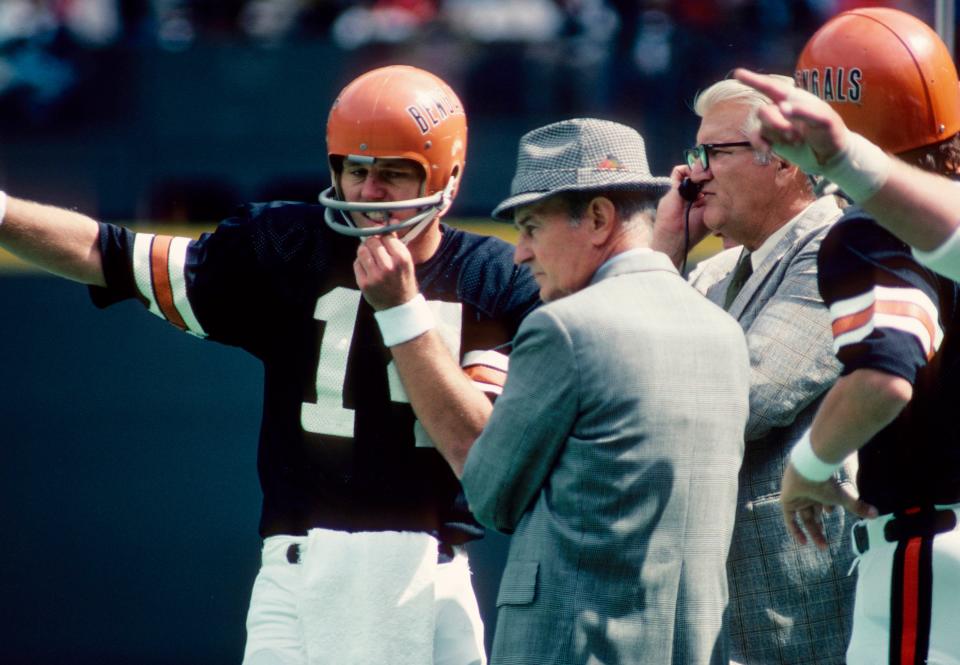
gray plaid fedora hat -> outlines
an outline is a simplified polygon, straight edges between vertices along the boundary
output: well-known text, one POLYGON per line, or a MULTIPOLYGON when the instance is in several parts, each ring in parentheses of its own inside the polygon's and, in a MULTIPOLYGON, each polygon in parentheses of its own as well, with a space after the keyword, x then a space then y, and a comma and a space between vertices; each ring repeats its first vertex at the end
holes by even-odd
POLYGON ((636 130, 615 122, 597 119, 581 118, 557 122, 528 132, 520 139, 516 171, 511 186, 510 196, 499 204, 491 213, 494 218, 503 221, 512 221, 512 209, 533 203, 561 192, 602 189, 616 189, 646 191, 658 196, 664 194, 671 186, 670 178, 652 176, 648 165, 643 138, 636 130))

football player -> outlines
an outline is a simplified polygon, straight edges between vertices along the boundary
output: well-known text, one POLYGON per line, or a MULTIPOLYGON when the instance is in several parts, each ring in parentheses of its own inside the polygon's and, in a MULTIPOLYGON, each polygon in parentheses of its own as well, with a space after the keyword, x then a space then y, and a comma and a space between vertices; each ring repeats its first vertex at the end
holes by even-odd
MULTIPOLYGON (((870 213, 875 204, 850 209, 824 240, 818 259, 820 291, 831 312, 835 350, 844 367, 841 378, 825 398, 810 430, 795 448, 783 479, 782 500, 786 525, 799 541, 826 546, 820 518, 825 507, 842 504, 866 518, 852 528, 853 547, 860 561, 852 638, 847 655, 847 663, 960 663, 960 634, 955 630, 960 601, 954 591, 960 583, 960 441, 953 411, 960 392, 960 349, 956 336, 960 320, 960 286, 917 264, 908 246, 879 225, 870 213), (858 450, 860 499, 832 479, 839 462, 858 450)), ((804 149, 790 144, 817 121, 804 113, 826 101, 852 130, 876 145, 855 145, 852 161, 839 168, 827 161, 820 170, 851 190, 855 201, 873 201, 862 179, 848 177, 851 170, 865 167, 878 147, 927 172, 956 178, 960 172, 960 90, 951 55, 935 32, 918 19, 898 10, 876 8, 847 11, 830 20, 811 38, 798 60, 796 79, 810 94, 792 96, 786 111, 801 110, 788 124, 795 136, 780 142, 785 125, 772 122, 779 109, 767 108, 764 117, 773 148, 802 162, 804 149)), ((788 91, 774 90, 774 101, 786 102, 788 91)), ((739 73, 742 81, 757 84, 747 72, 739 73)))
POLYGON ((430 406, 451 414, 450 423, 484 414, 505 380, 508 345, 522 318, 538 303, 538 289, 527 270, 512 265, 512 246, 505 242, 456 230, 439 222, 454 200, 463 172, 467 142, 467 119, 457 95, 437 76, 409 66, 390 66, 363 74, 341 91, 328 116, 327 139, 332 185, 321 194, 322 205, 281 202, 248 205, 197 240, 144 233, 93 220, 75 212, 10 198, 0 229, 0 245, 50 271, 91 285, 92 298, 100 308, 133 297, 155 314, 192 335, 245 349, 264 364, 264 402, 257 463, 263 495, 260 533, 264 540, 261 569, 252 589, 244 663, 357 662, 485 663, 482 627, 462 544, 482 534, 464 501, 456 478, 419 423, 406 392, 419 379, 446 386, 430 406), (407 345, 414 339, 451 360, 401 380, 389 348, 407 345), (399 258, 370 284, 363 266, 386 251, 399 258), (414 292, 390 303, 390 286, 400 278, 414 292), (370 292, 366 299, 357 284, 360 277, 370 292))

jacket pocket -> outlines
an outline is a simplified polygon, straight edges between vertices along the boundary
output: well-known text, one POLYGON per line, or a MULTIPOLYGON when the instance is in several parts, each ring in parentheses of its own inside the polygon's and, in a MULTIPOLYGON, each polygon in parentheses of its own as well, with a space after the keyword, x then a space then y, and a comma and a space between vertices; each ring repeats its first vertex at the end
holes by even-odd
POLYGON ((522 605, 531 603, 534 599, 536 594, 536 587, 539 562, 535 561, 510 561, 505 567, 501 581, 496 603, 498 607, 502 605, 522 605))

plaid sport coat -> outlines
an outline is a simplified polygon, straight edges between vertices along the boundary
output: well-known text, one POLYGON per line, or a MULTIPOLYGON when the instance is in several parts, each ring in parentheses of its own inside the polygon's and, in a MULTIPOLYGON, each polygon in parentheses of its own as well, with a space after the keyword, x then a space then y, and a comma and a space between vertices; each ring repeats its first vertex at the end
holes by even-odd
MULTIPOLYGON (((739 475, 738 509, 728 564, 730 599, 727 621, 732 661, 746 665, 830 665, 843 663, 852 623, 855 575, 850 573, 853 557, 848 538, 851 517, 839 509, 825 519, 830 548, 823 553, 812 545, 800 546, 793 541, 782 522, 779 491, 789 451, 810 424, 824 394, 837 378, 841 367, 833 352, 830 316, 818 292, 816 255, 822 240, 841 213, 832 196, 824 196, 809 206, 746 282, 727 310, 741 325, 747 338, 751 364, 751 393, 744 462, 739 475)), ((689 277, 692 284, 714 302, 722 306, 731 274, 742 249, 731 248, 701 263, 689 277)))

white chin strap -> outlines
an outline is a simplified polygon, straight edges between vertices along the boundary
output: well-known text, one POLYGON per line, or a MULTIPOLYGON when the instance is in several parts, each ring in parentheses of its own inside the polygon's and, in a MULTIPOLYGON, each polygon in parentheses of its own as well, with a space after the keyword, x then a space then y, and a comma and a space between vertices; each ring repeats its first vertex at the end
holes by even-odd
POLYGON ((324 218, 327 225, 333 230, 344 235, 362 238, 396 232, 403 229, 412 229, 400 240, 407 245, 413 240, 443 211, 449 207, 457 178, 452 177, 443 191, 426 197, 401 201, 381 202, 347 202, 339 199, 334 186, 329 187, 319 194, 319 202, 326 207, 324 218), (397 223, 363 228, 356 226, 349 212, 379 212, 412 208, 426 208, 410 218, 397 223), (335 210, 339 212, 340 221, 335 210))

